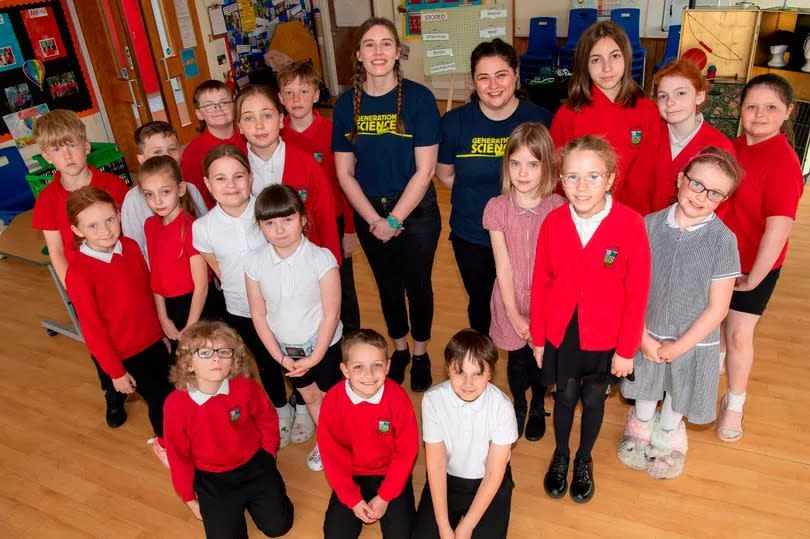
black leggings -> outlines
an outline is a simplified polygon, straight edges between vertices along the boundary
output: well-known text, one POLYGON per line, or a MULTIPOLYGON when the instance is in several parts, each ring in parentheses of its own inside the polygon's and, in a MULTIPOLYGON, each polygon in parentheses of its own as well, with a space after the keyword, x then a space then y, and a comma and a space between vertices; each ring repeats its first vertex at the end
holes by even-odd
POLYGON ((577 458, 589 458, 600 430, 604 414, 605 401, 608 384, 594 383, 583 383, 579 380, 569 378, 567 386, 563 389, 558 387, 555 393, 554 419, 556 447, 555 454, 570 455, 569 440, 577 403, 581 398, 583 407, 581 421, 580 445, 576 455, 577 458))
POLYGON ((515 409, 527 409, 526 390, 532 388, 532 412, 542 412, 544 407, 544 398, 546 389, 541 380, 542 371, 538 366, 531 347, 527 345, 520 349, 508 352, 507 375, 509 387, 513 397, 515 409))

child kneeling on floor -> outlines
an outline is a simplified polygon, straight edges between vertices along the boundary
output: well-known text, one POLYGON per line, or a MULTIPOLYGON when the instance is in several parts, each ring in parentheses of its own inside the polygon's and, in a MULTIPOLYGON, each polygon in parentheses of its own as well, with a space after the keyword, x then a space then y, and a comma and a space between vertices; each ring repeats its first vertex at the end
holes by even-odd
POLYGON ((166 400, 164 410, 167 451, 174 488, 196 517, 202 519, 207 538, 248 538, 244 511, 248 511, 258 528, 270 538, 286 534, 292 528, 294 511, 275 461, 280 439, 277 414, 263 389, 254 381, 256 366, 250 353, 237 332, 225 323, 213 321, 200 321, 187 328, 181 336, 170 378, 177 388, 166 400))

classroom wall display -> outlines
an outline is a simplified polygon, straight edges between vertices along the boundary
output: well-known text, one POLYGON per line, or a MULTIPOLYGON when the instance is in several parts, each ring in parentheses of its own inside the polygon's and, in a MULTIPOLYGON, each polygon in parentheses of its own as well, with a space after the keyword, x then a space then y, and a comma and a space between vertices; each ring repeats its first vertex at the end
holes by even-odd
POLYGON ((640 4, 639 0, 571 0, 571 9, 582 8, 597 9, 597 13, 598 17, 610 17, 611 10, 621 8, 640 8, 640 4))
POLYGON ((13 135, 18 144, 28 144, 25 132, 35 117, 44 111, 62 108, 80 112, 96 112, 95 98, 89 86, 85 67, 79 53, 74 29, 70 20, 65 0, 32 0, 28 1, 0 0, 0 87, 4 87, 4 93, 0 95, 0 116, 9 118, 17 129, 17 133, 11 133, 7 122, 0 123, 0 141, 7 140, 13 135))
POLYGON ((424 47, 424 73, 429 76, 470 72, 469 58, 473 50, 479 43, 497 38, 511 43, 511 29, 512 23, 506 6, 502 4, 460 6, 449 9, 445 8, 420 11, 421 19, 421 36, 424 47))
POLYGON ((401 4, 405 9, 403 16, 404 39, 419 39, 422 33, 422 20, 421 11, 431 9, 441 9, 482 4, 482 0, 402 0, 401 4))
POLYGON ((263 55, 267 52, 276 27, 279 23, 291 21, 300 21, 314 34, 314 28, 311 0, 224 0, 221 9, 227 30, 228 47, 235 80, 240 87, 248 84, 251 75, 267 72, 268 69, 264 62, 263 55))

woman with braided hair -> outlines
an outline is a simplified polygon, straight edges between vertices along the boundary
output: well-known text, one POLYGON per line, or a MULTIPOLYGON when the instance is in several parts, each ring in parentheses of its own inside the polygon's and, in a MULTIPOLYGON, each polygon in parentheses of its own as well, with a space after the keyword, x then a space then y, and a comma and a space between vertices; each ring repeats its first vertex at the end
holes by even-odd
POLYGON ((361 24, 355 51, 355 69, 352 88, 339 97, 334 108, 332 145, 339 182, 355 212, 356 231, 375 278, 389 335, 395 344, 389 376, 399 383, 403 382, 406 367, 411 358, 408 346, 409 332, 414 341, 411 389, 424 392, 431 385, 430 362, 425 345, 430 337, 433 313, 432 267, 441 227, 440 216, 432 179, 435 171, 440 133, 440 116, 433 93, 425 86, 403 78, 400 63, 400 41, 395 27, 389 19, 373 17, 361 24))

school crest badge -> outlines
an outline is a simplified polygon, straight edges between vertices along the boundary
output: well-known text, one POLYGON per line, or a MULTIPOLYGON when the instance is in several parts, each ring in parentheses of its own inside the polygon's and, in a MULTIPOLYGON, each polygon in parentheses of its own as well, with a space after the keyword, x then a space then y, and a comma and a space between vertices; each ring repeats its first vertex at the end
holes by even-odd
POLYGON ((323 160, 323 154, 320 152, 314 152, 313 155, 314 159, 320 164, 322 164, 323 160))
POLYGON ((234 409, 229 411, 229 414, 231 423, 233 423, 237 422, 241 415, 241 411, 238 407, 234 409))
POLYGON ((631 135, 631 144, 635 146, 637 146, 641 143, 642 137, 642 130, 640 129, 631 129, 630 133, 631 135))
POLYGON ((607 266, 612 266, 618 254, 618 249, 607 248, 605 252, 603 259, 603 263, 607 266))
POLYGON ((390 420, 380 419, 378 421, 378 431, 383 434, 389 433, 390 429, 390 420))
POLYGON ((300 196, 303 202, 306 202, 307 196, 307 190, 303 189, 304 190, 299 190, 298 193, 300 196))

